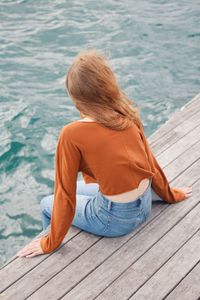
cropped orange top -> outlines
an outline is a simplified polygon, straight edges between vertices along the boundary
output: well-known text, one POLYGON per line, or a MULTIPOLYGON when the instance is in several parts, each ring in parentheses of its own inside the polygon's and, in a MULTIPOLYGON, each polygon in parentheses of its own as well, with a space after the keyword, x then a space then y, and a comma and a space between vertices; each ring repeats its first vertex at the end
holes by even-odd
POLYGON ((90 183, 94 182, 99 184, 99 189, 102 194, 111 195, 123 193, 138 187, 141 180, 145 178, 152 178, 152 186, 156 193, 165 201, 169 203, 179 202, 185 199, 185 193, 177 188, 171 188, 165 175, 158 163, 150 148, 142 127, 133 122, 132 126, 124 130, 114 130, 106 127, 96 122, 87 122, 73 121, 63 127, 60 133, 56 149, 55 164, 55 176, 53 209, 51 218, 50 231, 47 236, 43 236, 40 240, 41 247, 44 253, 50 253, 61 244, 72 223, 76 207, 76 187, 78 172, 82 172, 85 183, 90 183))

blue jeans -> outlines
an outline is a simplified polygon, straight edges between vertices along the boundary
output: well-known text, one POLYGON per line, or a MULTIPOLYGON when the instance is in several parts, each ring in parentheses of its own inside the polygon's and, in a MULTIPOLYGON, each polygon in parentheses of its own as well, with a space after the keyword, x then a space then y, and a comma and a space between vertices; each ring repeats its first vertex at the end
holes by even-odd
MULTIPOLYGON (((152 205, 152 201, 160 200, 163 201, 155 192, 151 186, 151 179, 147 189, 142 195, 135 200, 127 202, 114 202, 105 197, 100 191, 98 183, 91 183, 87 184, 82 180, 77 180, 76 205, 76 209, 72 224, 73 225, 85 231, 102 236, 113 237, 125 235, 137 228, 141 224, 147 220, 150 217, 152 205)), ((54 194, 42 198, 40 205, 43 230, 49 225, 53 206, 54 194)))

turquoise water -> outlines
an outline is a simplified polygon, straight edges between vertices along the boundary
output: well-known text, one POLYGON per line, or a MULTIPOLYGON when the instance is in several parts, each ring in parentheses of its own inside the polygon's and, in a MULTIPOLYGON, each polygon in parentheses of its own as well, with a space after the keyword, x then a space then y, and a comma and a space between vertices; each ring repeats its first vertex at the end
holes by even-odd
POLYGON ((78 118, 79 114, 73 106, 65 91, 64 80, 67 69, 73 58, 80 50, 96 47, 109 55, 112 66, 116 73, 121 86, 131 98, 139 103, 147 137, 151 134, 177 110, 199 92, 200 82, 199 76, 200 66, 200 35, 199 24, 200 6, 199 1, 166 1, 160 0, 132 1, 128 0, 120 1, 108 0, 104 1, 80 0, 66 1, 62 0, 52 1, 19 1, 0 0, 0 18, 1 22, 0 45, 1 49, 0 58, 1 67, 0 82, 1 93, 0 98, 0 141, 0 206, 0 264, 4 263, 22 247, 42 230, 39 207, 39 203, 42 197, 53 192, 54 168, 54 156, 57 139, 62 126, 78 118))

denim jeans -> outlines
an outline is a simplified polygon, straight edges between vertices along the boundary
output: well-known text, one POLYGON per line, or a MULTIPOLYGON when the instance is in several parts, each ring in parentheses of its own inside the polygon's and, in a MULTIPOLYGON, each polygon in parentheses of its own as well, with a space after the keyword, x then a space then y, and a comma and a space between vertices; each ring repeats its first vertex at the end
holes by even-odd
MULTIPOLYGON (((152 205, 152 201, 163 201, 155 192, 151 186, 151 178, 149 184, 149 185, 145 192, 135 200, 127 202, 114 202, 105 197, 100 191, 98 183, 91 183, 87 184, 82 180, 77 180, 76 201, 76 209, 72 224, 73 225, 85 231, 102 236, 113 237, 125 235, 138 227, 150 217, 152 205)), ((53 205, 54 196, 53 194, 42 198, 40 204, 41 216, 43 229, 45 229, 50 223, 53 205)))

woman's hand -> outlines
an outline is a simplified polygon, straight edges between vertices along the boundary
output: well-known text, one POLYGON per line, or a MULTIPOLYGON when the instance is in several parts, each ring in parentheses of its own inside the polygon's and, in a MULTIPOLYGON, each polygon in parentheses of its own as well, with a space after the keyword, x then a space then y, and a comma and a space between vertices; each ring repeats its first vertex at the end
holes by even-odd
POLYGON ((182 192, 183 191, 185 194, 185 198, 188 198, 192 196, 192 187, 190 186, 188 187, 180 187, 179 190, 180 188, 182 192))
POLYGON ((32 241, 21 250, 17 253, 17 256, 22 257, 27 257, 27 258, 36 256, 42 254, 44 254, 42 249, 40 245, 40 241, 41 237, 39 238, 38 238, 32 241))

